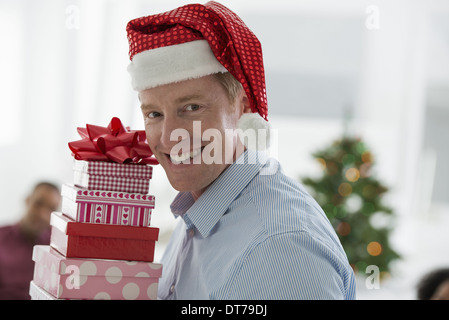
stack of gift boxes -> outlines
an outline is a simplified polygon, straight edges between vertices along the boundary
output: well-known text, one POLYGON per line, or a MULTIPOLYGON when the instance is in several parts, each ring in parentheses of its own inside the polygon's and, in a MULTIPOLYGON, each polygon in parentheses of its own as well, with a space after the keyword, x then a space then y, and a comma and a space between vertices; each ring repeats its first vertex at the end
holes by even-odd
POLYGON ((155 243, 158 239, 159 229, 150 226, 152 210, 154 209, 154 196, 148 194, 150 180, 152 176, 152 167, 146 164, 118 163, 107 161, 96 161, 74 160, 74 184, 63 184, 61 191, 62 199, 61 212, 53 212, 51 216, 51 238, 49 246, 38 245, 34 247, 32 259, 35 263, 34 275, 30 285, 30 295, 32 299, 88 299, 141 300, 156 299, 159 278, 162 272, 162 265, 153 262, 155 243))

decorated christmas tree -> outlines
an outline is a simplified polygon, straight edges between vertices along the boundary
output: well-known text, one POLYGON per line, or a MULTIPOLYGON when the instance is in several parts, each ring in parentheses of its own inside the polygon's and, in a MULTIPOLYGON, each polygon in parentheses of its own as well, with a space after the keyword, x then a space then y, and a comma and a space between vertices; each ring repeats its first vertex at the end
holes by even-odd
POLYGON ((374 157, 367 145, 359 138, 350 137, 345 133, 342 138, 333 142, 330 146, 312 154, 320 164, 323 170, 322 176, 317 178, 308 177, 301 180, 323 209, 339 237, 349 261, 355 272, 365 273, 367 266, 373 265, 378 267, 382 277, 388 274, 390 270, 390 263, 399 257, 398 253, 390 247, 389 237, 392 229, 394 214, 392 209, 382 203, 383 197, 389 189, 373 176, 372 171, 374 163, 374 157))

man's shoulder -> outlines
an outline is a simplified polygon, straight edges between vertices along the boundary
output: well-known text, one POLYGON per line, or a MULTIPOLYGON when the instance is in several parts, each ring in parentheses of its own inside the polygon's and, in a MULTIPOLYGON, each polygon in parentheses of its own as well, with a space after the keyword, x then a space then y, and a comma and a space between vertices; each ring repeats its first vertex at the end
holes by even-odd
POLYGON ((8 235, 15 232, 17 229, 17 225, 11 224, 13 225, 4 225, 0 226, 0 236, 7 235, 8 235))
POLYGON ((261 174, 265 171, 263 171, 253 179, 246 189, 247 195, 262 226, 267 237, 275 236, 281 234, 292 234, 303 233, 328 246, 334 248, 339 242, 334 230, 324 212, 315 200, 307 191, 301 183, 284 174, 278 162, 274 160, 277 167, 265 172, 270 174, 261 174))
POLYGON ((6 225, 0 226, 0 242, 4 243, 5 244, 6 242, 15 241, 20 233, 18 224, 13 224, 9 225, 6 225))
POLYGON ((247 189, 251 192, 273 197, 278 196, 283 193, 285 198, 297 195, 299 193, 307 193, 300 182, 290 177, 285 174, 280 163, 275 159, 269 158, 262 167, 259 172, 249 184, 247 189))
POLYGON ((270 163, 266 165, 254 179, 250 182, 245 191, 253 204, 260 218, 266 223, 283 225, 286 220, 290 221, 285 227, 292 228, 292 231, 304 231, 310 214, 314 214, 321 209, 312 197, 308 193, 299 181, 294 180, 283 172, 279 162, 270 158, 270 163))

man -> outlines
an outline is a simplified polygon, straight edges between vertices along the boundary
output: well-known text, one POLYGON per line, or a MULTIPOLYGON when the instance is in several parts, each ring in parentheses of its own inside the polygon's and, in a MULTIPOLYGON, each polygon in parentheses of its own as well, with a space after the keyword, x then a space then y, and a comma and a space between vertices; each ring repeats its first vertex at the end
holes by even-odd
POLYGON ((239 17, 221 4, 209 2, 205 5, 187 5, 168 12, 131 20, 127 27, 131 63, 128 68, 134 88, 139 94, 149 146, 164 169, 171 184, 179 193, 171 205, 172 214, 180 218, 162 259, 164 272, 159 284, 159 299, 353 299, 355 295, 354 275, 339 240, 322 210, 298 183, 284 175, 278 162, 255 148, 263 138, 263 130, 258 130, 257 143, 243 145, 241 137, 251 137, 242 133, 243 128, 258 129, 266 127, 267 109, 263 63, 260 43, 239 17))
POLYGON ((58 187, 51 183, 47 182, 41 182, 36 185, 31 193, 25 200, 25 213, 18 223, 10 226, 5 226, 0 228, 0 300, 29 300, 29 286, 33 276, 34 266, 32 259, 33 246, 49 244, 50 240, 50 218, 51 212, 58 209, 60 201, 60 195, 58 187))

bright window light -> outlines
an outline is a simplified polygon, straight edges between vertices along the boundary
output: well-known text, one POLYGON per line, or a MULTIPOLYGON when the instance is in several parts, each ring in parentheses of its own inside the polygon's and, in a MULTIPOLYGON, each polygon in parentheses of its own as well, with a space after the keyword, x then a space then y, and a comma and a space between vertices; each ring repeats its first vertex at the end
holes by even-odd
POLYGON ((21 70, 22 62, 21 50, 22 28, 21 20, 18 15, 17 8, 4 5, 0 11, 0 45, 2 49, 0 53, 0 119, 1 123, 0 128, 0 146, 13 144, 18 140, 21 129, 19 119, 21 110, 20 87, 22 72, 21 70))

